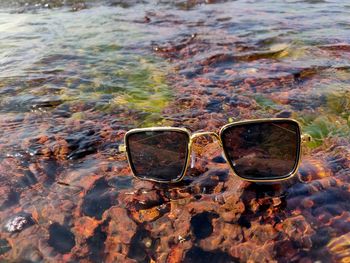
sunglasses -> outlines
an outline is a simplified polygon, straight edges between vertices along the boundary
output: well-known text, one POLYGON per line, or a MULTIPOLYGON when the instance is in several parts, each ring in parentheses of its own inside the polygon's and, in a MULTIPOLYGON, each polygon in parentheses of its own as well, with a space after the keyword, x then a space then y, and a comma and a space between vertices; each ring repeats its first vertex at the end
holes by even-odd
POLYGON ((224 155, 234 174, 244 180, 255 182, 273 182, 291 178, 297 172, 300 162, 302 143, 311 140, 310 136, 306 134, 302 135, 299 123, 292 119, 284 119, 262 119, 236 122, 224 125, 218 133, 212 132, 200 132, 192 134, 187 128, 167 127, 157 127, 137 129, 132 129, 125 134, 125 149, 130 167, 135 177, 146 180, 163 183, 174 183, 182 180, 187 170, 189 164, 192 142, 198 137, 207 135, 216 138, 223 149, 224 155))

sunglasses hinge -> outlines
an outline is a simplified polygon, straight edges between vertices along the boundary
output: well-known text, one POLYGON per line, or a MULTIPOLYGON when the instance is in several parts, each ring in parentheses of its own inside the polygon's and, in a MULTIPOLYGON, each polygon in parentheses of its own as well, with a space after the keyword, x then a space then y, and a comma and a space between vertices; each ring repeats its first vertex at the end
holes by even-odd
POLYGON ((126 145, 124 144, 120 144, 118 147, 118 151, 121 152, 126 152, 126 145))
POLYGON ((302 134, 301 136, 301 139, 302 143, 307 143, 312 141, 312 139, 311 135, 304 133, 306 134, 302 134))

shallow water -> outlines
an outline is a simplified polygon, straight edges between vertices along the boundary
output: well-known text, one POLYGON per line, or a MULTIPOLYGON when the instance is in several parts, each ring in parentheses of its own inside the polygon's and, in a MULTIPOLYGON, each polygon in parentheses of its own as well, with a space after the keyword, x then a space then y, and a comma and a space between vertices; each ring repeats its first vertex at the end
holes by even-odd
POLYGON ((55 261, 74 262, 78 261, 141 262, 241 262, 298 261, 345 262, 349 261, 350 215, 349 196, 350 146, 350 4, 338 1, 110 1, 36 1, 0 2, 0 195, 0 261, 55 261), (229 121, 263 117, 291 117, 299 120, 304 131, 314 138, 305 148, 301 166, 296 177, 283 183, 270 185, 251 184, 234 177, 221 155, 221 150, 215 141, 201 140, 196 143, 197 162, 181 183, 170 186, 133 180, 124 155, 118 151, 125 131, 131 128, 159 125, 181 126, 194 130, 216 130, 229 121))

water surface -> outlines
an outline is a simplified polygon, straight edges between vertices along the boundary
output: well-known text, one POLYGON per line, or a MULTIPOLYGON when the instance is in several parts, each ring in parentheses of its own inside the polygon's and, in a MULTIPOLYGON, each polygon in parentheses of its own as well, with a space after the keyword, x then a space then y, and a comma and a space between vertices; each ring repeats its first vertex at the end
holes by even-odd
POLYGON ((0 1, 0 163, 0 260, 39 262, 53 261, 164 262, 286 262, 296 261, 347 262, 350 233, 349 213, 350 133, 350 4, 338 1, 112 1, 0 1), (194 148, 198 156, 194 168, 190 169, 183 182, 171 186, 139 181, 132 177, 124 155, 119 150, 125 132, 130 128, 152 126, 182 126, 194 131, 203 130, 214 131, 230 121, 267 117, 290 117, 298 120, 313 139, 304 149, 304 156, 297 176, 283 183, 264 185, 243 182, 230 172, 217 143, 205 138, 197 141, 194 148))

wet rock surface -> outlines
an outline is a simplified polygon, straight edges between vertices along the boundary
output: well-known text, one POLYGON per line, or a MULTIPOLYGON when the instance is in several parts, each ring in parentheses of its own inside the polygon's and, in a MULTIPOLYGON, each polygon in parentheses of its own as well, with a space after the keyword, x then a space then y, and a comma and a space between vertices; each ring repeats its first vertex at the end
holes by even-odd
POLYGON ((49 235, 48 244, 52 247, 59 253, 64 254, 70 252, 71 250, 75 245, 75 238, 72 232, 64 226, 61 225, 57 223, 53 223, 49 228, 49 235))
POLYGON ((350 170, 349 86, 350 68, 347 4, 334 5, 317 1, 279 2, 271 0, 266 3, 239 1, 161 1, 156 5, 150 1, 39 1, 19 2, 1 15, 0 22, 12 29, 3 33, 0 38, 11 46, 0 45, 0 51, 7 54, 0 77, 0 251, 1 262, 191 262, 349 262, 350 170), (218 131, 223 124, 233 121, 266 117, 285 117, 298 119, 304 132, 309 133, 314 139, 303 148, 304 155, 297 174, 291 180, 270 184, 257 184, 246 182, 234 176, 224 158, 218 143, 210 138, 198 138, 193 145, 197 160, 181 182, 169 186, 133 179, 124 154, 119 151, 125 132, 130 128, 150 126, 181 126, 196 131, 218 131), (334 32, 321 17, 336 20, 334 32), (66 21, 64 30, 58 22, 61 18, 66 21), (24 28, 21 36, 16 35, 18 28, 24 28), (291 13, 280 11, 294 9, 291 13))
POLYGON ((101 219, 103 212, 111 207, 115 203, 116 197, 116 193, 109 191, 109 186, 105 179, 101 178, 101 179, 97 180, 93 186, 93 188, 89 190, 84 198, 82 205, 82 210, 83 214, 91 217, 95 217, 97 219, 101 219))
POLYGON ((232 257, 227 254, 220 251, 205 251, 200 248, 196 247, 194 247, 187 251, 184 260, 186 262, 199 262, 203 263, 216 262, 222 262, 220 263, 227 262, 233 263, 235 262, 239 262, 239 260, 232 257))
POLYGON ((211 214, 207 212, 203 212, 192 217, 190 222, 191 224, 192 232, 197 239, 203 239, 211 235, 213 231, 212 222, 211 222, 213 218, 217 218, 219 216, 216 214, 211 214))

